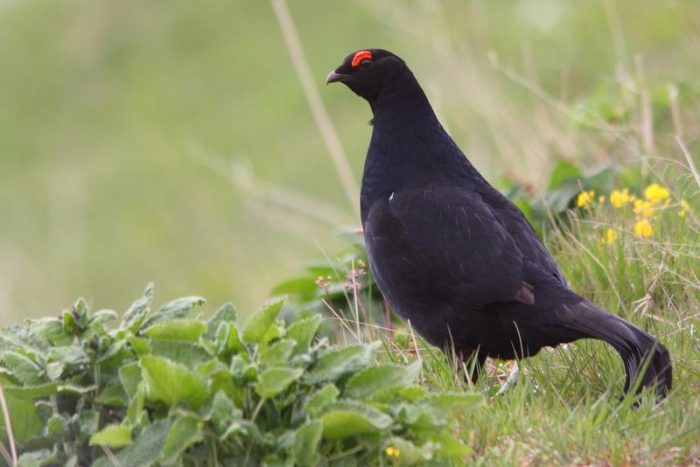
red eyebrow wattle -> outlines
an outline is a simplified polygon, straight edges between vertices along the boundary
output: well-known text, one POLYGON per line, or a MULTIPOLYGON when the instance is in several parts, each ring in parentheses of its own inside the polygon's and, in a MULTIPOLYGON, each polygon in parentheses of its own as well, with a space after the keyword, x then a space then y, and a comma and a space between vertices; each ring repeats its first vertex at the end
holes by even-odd
POLYGON ((363 51, 358 51, 354 56, 350 65, 354 68, 358 67, 361 61, 365 59, 372 59, 372 54, 373 53, 368 50, 361 50, 363 51))

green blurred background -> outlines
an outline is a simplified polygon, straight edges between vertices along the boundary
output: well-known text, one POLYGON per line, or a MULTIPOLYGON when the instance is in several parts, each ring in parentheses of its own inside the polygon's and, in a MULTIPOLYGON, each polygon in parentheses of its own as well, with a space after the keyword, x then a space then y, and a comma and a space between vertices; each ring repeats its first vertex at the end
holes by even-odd
MULTIPOLYGON (((245 314, 262 302, 274 284, 298 271, 304 263, 338 251, 337 229, 360 224, 339 183, 296 76, 271 4, 264 0, 188 1, 2 0, 0 10, 0 325, 26 317, 55 314, 82 294, 96 305, 124 309, 150 279, 156 281, 157 299, 200 293, 215 303, 232 299, 245 314)), ((491 181, 507 173, 539 187, 553 161, 562 157, 593 165, 609 157, 610 151, 585 143, 586 133, 556 102, 583 113, 593 99, 606 100, 606 88, 625 85, 625 78, 642 73, 651 80, 677 83, 683 95, 700 91, 700 2, 693 0, 345 1, 291 0, 287 1, 321 92, 358 181, 370 132, 368 106, 342 87, 324 87, 323 78, 349 51, 366 47, 389 48, 403 57, 415 71, 451 133, 491 181)), ((615 101, 604 103, 615 113, 615 101)))

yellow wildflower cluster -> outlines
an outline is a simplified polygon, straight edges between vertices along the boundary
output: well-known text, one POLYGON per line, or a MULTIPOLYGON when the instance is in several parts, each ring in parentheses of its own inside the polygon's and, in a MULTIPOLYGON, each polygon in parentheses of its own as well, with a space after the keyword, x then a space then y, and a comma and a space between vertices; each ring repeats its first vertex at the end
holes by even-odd
MULTIPOLYGON (((593 189, 580 192, 576 199, 576 206, 580 208, 591 207, 597 202, 600 207, 608 200, 613 209, 622 210, 628 206, 634 215, 634 223, 631 230, 638 238, 650 238, 654 236, 655 232, 654 222, 657 212, 664 210, 672 205, 672 196, 669 189, 657 183, 652 183, 643 190, 643 197, 638 197, 630 193, 628 188, 612 190, 608 197, 601 195, 597 196, 593 189)), ((606 244, 612 244, 616 242, 619 236, 619 229, 612 227, 608 227, 604 230, 601 241, 606 244)), ((690 208, 687 202, 681 199, 676 205, 678 210, 677 215, 682 218, 686 216, 690 208)))
POLYGON ((595 198, 595 192, 592 190, 586 191, 579 193, 576 202, 577 207, 584 207, 594 202, 595 198))
POLYGON ((670 193, 668 189, 659 185, 659 184, 654 183, 645 188, 644 195, 646 199, 653 203, 657 203, 670 197, 670 193))
POLYGON ((619 190, 613 190, 610 195, 610 201, 611 205, 618 209, 628 204, 632 199, 627 188, 626 188, 621 191, 619 190))
POLYGON ((390 446, 386 447, 385 452, 386 456, 393 459, 398 459, 400 456, 400 450, 397 448, 393 446, 390 446))

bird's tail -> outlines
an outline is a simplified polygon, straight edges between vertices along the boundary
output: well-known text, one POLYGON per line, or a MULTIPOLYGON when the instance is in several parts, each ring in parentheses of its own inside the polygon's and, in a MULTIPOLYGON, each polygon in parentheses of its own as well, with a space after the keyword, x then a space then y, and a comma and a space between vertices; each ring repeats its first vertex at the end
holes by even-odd
POLYGON ((657 395, 660 399, 665 397, 672 387, 672 367, 669 352, 657 339, 623 319, 608 312, 585 300, 574 304, 562 305, 563 309, 562 324, 567 328, 576 333, 576 338, 595 338, 609 343, 620 355, 624 363, 626 372, 625 391, 630 391, 635 385, 637 394, 647 387, 654 387, 657 395))

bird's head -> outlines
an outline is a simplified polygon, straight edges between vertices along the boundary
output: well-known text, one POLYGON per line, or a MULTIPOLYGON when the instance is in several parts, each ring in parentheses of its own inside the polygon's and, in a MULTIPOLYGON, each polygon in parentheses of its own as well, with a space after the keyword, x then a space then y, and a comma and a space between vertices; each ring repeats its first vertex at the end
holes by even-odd
POLYGON ((361 97, 372 103, 386 86, 389 86, 408 69, 403 60, 389 51, 378 49, 362 49, 348 55, 341 64, 327 76, 326 83, 341 82, 361 97))

